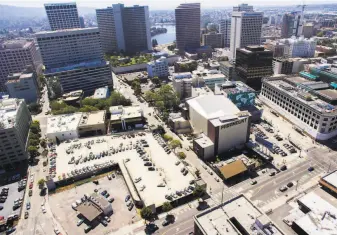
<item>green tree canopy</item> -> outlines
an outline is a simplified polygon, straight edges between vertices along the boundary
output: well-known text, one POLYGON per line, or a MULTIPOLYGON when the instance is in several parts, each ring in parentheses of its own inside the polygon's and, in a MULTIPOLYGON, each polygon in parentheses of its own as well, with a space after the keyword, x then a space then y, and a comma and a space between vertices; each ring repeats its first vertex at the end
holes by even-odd
POLYGON ((204 196, 206 192, 204 188, 199 185, 195 185, 197 186, 194 188, 193 194, 194 196, 199 198, 204 196))
POLYGON ((38 154, 38 148, 35 146, 29 146, 27 150, 28 150, 28 154, 29 153, 31 157, 36 157, 38 154))
POLYGON ((165 212, 168 212, 173 209, 173 208, 170 202, 166 201, 168 202, 164 202, 162 206, 162 210, 165 212))
POLYGON ((179 159, 183 160, 186 159, 186 154, 183 152, 179 152, 178 155, 179 159))
POLYGON ((163 137, 164 140, 166 141, 170 141, 174 138, 173 137, 167 134, 164 134, 163 137))
POLYGON ((174 150, 179 147, 181 147, 181 142, 179 140, 175 139, 171 141, 169 145, 170 145, 170 147, 174 150))
POLYGON ((154 215, 153 215, 152 211, 149 207, 145 207, 141 210, 140 214, 143 220, 144 219, 146 221, 150 221, 152 220, 154 215))

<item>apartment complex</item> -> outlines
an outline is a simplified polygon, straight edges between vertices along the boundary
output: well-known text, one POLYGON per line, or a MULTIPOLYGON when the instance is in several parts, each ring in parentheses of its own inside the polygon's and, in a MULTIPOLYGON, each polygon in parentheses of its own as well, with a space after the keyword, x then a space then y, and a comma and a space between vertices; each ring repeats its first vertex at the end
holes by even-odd
POLYGON ((163 56, 163 57, 160 58, 156 60, 152 61, 147 64, 147 68, 148 76, 152 78, 153 77, 166 77, 169 75, 168 62, 167 58, 163 56))
POLYGON ((186 50, 198 48, 200 47, 200 32, 201 18, 200 3, 184 3, 186 4, 181 4, 175 9, 176 29, 176 42, 177 48, 180 52, 184 52, 186 50))
POLYGON ((100 34, 98 28, 80 28, 76 29, 70 29, 54 31, 40 32, 35 34, 37 39, 38 44, 41 51, 42 58, 44 64, 47 69, 52 68, 56 68, 66 66, 70 64, 80 63, 84 61, 97 60, 102 60, 103 58, 102 48, 100 38, 100 34))
POLYGON ((79 17, 77 9, 76 3, 54 3, 50 4, 44 4, 45 8, 50 27, 52 31, 58 30, 69 29, 77 28, 81 28, 79 17))
POLYGON ((223 39, 224 35, 222 33, 210 32, 211 33, 203 34, 202 37, 202 41, 203 45, 211 46, 213 48, 222 48, 223 46, 223 39))
POLYGON ((7 41, 0 43, 0 91, 6 91, 6 87, 5 85, 7 81, 10 74, 22 72, 27 66, 32 66, 35 72, 38 74, 41 72, 42 66, 41 57, 39 52, 35 46, 34 41, 20 40, 10 40, 12 41, 7 41))
POLYGON ((220 23, 220 33, 224 34, 223 35, 223 47, 228 48, 230 47, 230 42, 231 26, 231 19, 222 19, 220 23))
POLYGON ((307 133, 314 139, 321 140, 326 140, 337 135, 337 107, 331 103, 336 102, 337 98, 337 94, 336 90, 323 88, 321 86, 321 82, 317 82, 300 77, 292 76, 285 77, 267 78, 263 80, 262 88, 260 98, 264 102, 295 125, 298 129, 307 133))
POLYGON ((293 36, 295 36, 297 37, 302 35, 303 25, 303 21, 302 17, 301 12, 290 12, 292 13, 287 13, 283 15, 281 29, 281 37, 284 38, 289 38, 293 36))
POLYGON ((111 89, 113 88, 113 83, 110 63, 106 61, 102 60, 94 60, 92 61, 84 62, 70 65, 63 67, 49 69, 45 71, 45 76, 47 79, 57 77, 60 84, 64 93, 69 92, 77 90, 82 90, 86 96, 94 94, 95 89, 102 87, 107 86, 111 89))
POLYGON ((236 65, 235 69, 239 79, 244 82, 248 85, 257 90, 260 90, 261 86, 261 78, 273 75, 273 70, 272 63, 273 55, 272 51, 267 50, 262 46, 247 46, 244 48, 237 49, 236 65))
POLYGON ((102 49, 104 53, 110 53, 110 54, 118 50, 117 43, 116 34, 116 30, 114 18, 114 11, 112 7, 107 7, 109 8, 100 9, 96 9, 96 14, 98 27, 99 29, 102 46, 102 49))
POLYGON ((284 55, 286 57, 305 57, 307 58, 314 57, 317 43, 316 39, 312 38, 310 39, 306 39, 302 37, 298 38, 292 37, 294 38, 285 39, 281 39, 280 41, 285 44, 284 55))
POLYGON ((233 59, 236 57, 236 48, 242 48, 249 45, 261 45, 261 38, 263 18, 263 12, 239 11, 233 11, 232 15, 231 26, 231 34, 230 45, 231 55, 233 59))
POLYGON ((26 104, 24 100, 4 98, 0 100, 0 140, 0 168, 6 168, 10 166, 16 166, 22 162, 28 159, 28 155, 26 152, 29 129, 31 121, 31 116, 26 104))
POLYGON ((33 103, 37 101, 39 91, 36 80, 36 73, 30 69, 26 69, 26 70, 20 73, 14 73, 8 76, 8 80, 6 83, 6 87, 10 98, 13 98, 24 99, 26 103, 33 103))
POLYGON ((112 8, 110 7, 103 9, 97 9, 96 11, 97 21, 100 33, 101 33, 102 47, 105 53, 110 53, 114 51, 120 51, 122 50, 132 54, 133 53, 150 50, 152 49, 151 40, 149 14, 149 10, 148 6, 140 6, 136 5, 131 7, 126 7, 122 4, 114 4, 112 8))

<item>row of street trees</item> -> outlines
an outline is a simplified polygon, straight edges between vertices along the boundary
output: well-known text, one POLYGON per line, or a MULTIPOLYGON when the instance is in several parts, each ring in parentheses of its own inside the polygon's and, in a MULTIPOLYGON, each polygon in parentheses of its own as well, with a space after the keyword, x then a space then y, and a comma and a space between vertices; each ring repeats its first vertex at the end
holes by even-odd
MULTIPOLYGON (((39 146, 40 142, 41 134, 40 124, 39 121, 33 121, 30 126, 30 128, 28 140, 28 147, 27 149, 29 154, 31 158, 34 158, 39 155, 39 146)), ((45 142, 44 140, 44 144, 46 144, 45 142)))

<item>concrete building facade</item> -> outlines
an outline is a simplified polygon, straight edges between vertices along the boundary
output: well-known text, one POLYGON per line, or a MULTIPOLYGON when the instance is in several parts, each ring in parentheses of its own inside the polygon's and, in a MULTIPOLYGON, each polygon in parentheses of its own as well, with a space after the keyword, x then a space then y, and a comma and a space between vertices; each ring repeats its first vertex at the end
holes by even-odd
POLYGON ((47 79, 57 77, 62 87, 63 92, 69 92, 78 90, 82 90, 86 96, 94 94, 95 89, 106 86, 113 90, 113 84, 111 68, 110 63, 106 61, 102 60, 97 60, 95 61, 83 62, 78 64, 70 65, 63 67, 51 69, 45 71, 45 76, 47 79))
POLYGON ((35 72, 28 70, 26 70, 21 73, 16 73, 9 75, 8 80, 6 83, 6 87, 10 98, 13 98, 24 99, 26 103, 32 103, 36 102, 38 98, 38 94, 39 90, 36 81, 36 73, 33 73, 35 72))
POLYGON ((1 126, 0 131, 0 151, 0 168, 6 168, 12 165, 16 166, 22 162, 28 159, 28 155, 26 151, 28 138, 29 129, 31 122, 31 116, 26 104, 24 100, 14 99, 10 99, 6 98, 0 100, 0 122, 1 126))
POLYGON ((58 30, 69 29, 77 28, 81 28, 77 7, 76 3, 54 3, 50 4, 46 4, 44 5, 49 23, 50 27, 52 31, 58 30))
POLYGON ((309 81, 303 78, 291 76, 292 77, 287 77, 267 78, 263 80, 262 88, 260 96, 260 99, 295 125, 298 130, 305 132, 314 139, 321 140, 326 140, 337 135, 337 107, 319 98, 318 95, 323 94, 324 97, 331 97, 336 100, 337 96, 336 91, 326 90, 315 91, 311 84, 309 87, 306 83, 309 81), (310 89, 303 89, 307 87, 310 89))
POLYGON ((231 19, 222 19, 220 23, 220 33, 224 34, 223 35, 223 47, 228 48, 230 47, 230 42, 231 26, 231 19))
POLYGON ((98 27, 99 29, 102 46, 102 49, 104 53, 108 53, 110 54, 118 50, 117 44, 114 15, 114 10, 111 6, 107 8, 101 9, 96 9, 96 14, 98 27))
POLYGON ((153 77, 166 77, 169 75, 168 62, 167 58, 166 57, 162 57, 158 59, 148 63, 147 66, 147 68, 148 76, 152 78, 153 77))
POLYGON ((281 42, 285 44, 284 56, 289 58, 296 57, 302 57, 309 58, 314 57, 316 48, 317 42, 314 38, 308 39, 302 37, 300 38, 296 38, 282 39, 281 42))
POLYGON ((230 47, 232 59, 236 58, 236 48, 242 48, 249 45, 260 45, 261 43, 262 26, 263 20, 263 12, 253 12, 237 11, 232 12, 231 28, 231 32, 230 47))
POLYGON ((13 40, 7 41, 0 43, 0 91, 6 91, 6 87, 5 85, 7 81, 10 74, 16 73, 20 73, 28 66, 32 66, 34 70, 37 74, 41 74, 42 65, 41 58, 40 54, 35 45, 33 41, 21 40, 13 40))
POLYGON ((180 52, 184 52, 185 50, 199 48, 200 46, 200 38, 201 32, 200 34, 201 16, 200 3, 184 3, 186 4, 181 4, 175 9, 176 29, 176 42, 177 48, 180 52))
POLYGON ((222 33, 210 32, 211 33, 203 34, 202 37, 202 41, 203 45, 211 46, 213 48, 222 48, 223 46, 223 39, 224 35, 222 33))
POLYGON ((99 29, 97 28, 86 28, 82 29, 80 28, 78 29, 72 29, 55 31, 41 32, 35 34, 37 39, 38 44, 41 51, 41 55, 46 69, 55 68, 66 66, 70 64, 80 63, 85 61, 96 60, 102 60, 103 56, 101 43, 99 29))

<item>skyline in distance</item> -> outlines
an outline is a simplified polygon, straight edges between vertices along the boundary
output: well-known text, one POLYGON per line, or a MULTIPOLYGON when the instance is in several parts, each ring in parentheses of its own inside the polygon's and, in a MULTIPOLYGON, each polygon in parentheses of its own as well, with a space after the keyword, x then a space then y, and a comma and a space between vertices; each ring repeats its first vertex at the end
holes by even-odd
MULTIPOLYGON (((246 3, 257 7, 266 6, 295 6, 303 4, 302 0, 293 1, 289 0, 279 1, 275 1, 271 2, 266 0, 242 0, 238 1, 232 0, 228 1, 210 0, 198 0, 200 1, 192 0, 172 0, 163 4, 162 0, 126 0, 122 1, 102 0, 96 1, 94 2, 90 0, 79 0, 75 1, 71 0, 2 0, 0 5, 6 5, 24 7, 42 7, 46 3, 53 3, 76 2, 79 7, 102 8, 109 6, 113 4, 120 3, 127 5, 148 5, 150 8, 150 10, 172 10, 182 3, 192 3, 194 2, 201 3, 201 8, 208 9, 223 7, 223 8, 230 7, 243 3, 246 3)), ((306 0, 304 4, 317 4, 317 1, 311 0, 306 0)), ((322 4, 336 3, 334 0, 325 0, 322 4)))

